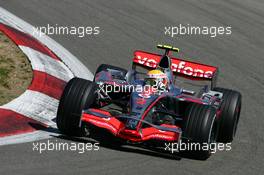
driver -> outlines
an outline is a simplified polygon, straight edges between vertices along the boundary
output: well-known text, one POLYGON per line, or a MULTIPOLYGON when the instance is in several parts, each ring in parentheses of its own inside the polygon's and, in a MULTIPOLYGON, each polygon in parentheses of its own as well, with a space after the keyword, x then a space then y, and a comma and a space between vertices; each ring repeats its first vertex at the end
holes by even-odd
POLYGON ((154 70, 152 70, 147 73, 148 78, 145 78, 145 86, 147 85, 149 86, 156 91, 160 92, 164 92, 168 90, 168 78, 166 74, 160 70, 156 69, 154 70))

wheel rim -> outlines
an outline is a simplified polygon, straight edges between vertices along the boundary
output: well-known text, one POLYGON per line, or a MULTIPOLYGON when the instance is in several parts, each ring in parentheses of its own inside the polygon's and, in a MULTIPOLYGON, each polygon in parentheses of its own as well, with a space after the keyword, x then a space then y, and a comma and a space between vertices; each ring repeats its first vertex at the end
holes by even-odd
POLYGON ((216 143, 216 139, 217 133, 216 135, 217 131, 217 128, 216 115, 215 115, 213 120, 209 134, 208 142, 209 144, 214 143, 216 143))
POLYGON ((235 115, 234 113, 235 117, 233 131, 233 137, 236 135, 237 127, 239 119, 240 112, 241 108, 241 103, 239 103, 236 108, 235 111, 235 115))
POLYGON ((217 125, 215 121, 215 119, 211 130, 209 141, 209 144, 214 143, 216 143, 216 137, 217 125))

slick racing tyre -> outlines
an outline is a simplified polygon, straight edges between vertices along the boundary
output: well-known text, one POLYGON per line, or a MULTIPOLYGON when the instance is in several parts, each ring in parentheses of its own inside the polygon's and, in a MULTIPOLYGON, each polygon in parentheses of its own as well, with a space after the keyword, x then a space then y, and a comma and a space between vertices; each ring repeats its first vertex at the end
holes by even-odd
POLYGON ((97 69, 95 73, 94 80, 95 80, 97 73, 102 72, 100 71, 104 71, 115 70, 121 72, 122 76, 122 77, 119 78, 121 79, 125 79, 126 73, 127 75, 127 70, 119 67, 106 64, 101 64, 97 69))
POLYGON ((236 133, 238 123, 240 115, 241 107, 241 101, 242 97, 240 93, 236 91, 217 87, 213 89, 215 91, 223 93, 223 101, 221 106, 221 110, 222 112, 219 119, 219 134, 217 140, 218 142, 227 143, 232 142, 233 139, 236 133))
POLYGON ((56 121, 58 128, 63 134, 73 136, 80 136, 82 131, 81 127, 79 126, 80 124, 82 110, 85 109, 89 108, 94 102, 96 98, 95 89, 96 91, 96 85, 95 83, 88 80, 77 78, 72 78, 67 84, 64 90, 59 103, 59 107, 58 108, 56 121))
POLYGON ((216 113, 216 109, 210 106, 201 104, 191 103, 187 108, 185 116, 183 119, 183 123, 182 127, 183 131, 182 136, 182 143, 185 143, 185 145, 188 145, 188 149, 184 150, 180 150, 180 154, 181 154, 186 157, 192 158, 200 160, 204 160, 210 157, 211 153, 211 144, 214 144, 216 141, 217 132, 216 113))

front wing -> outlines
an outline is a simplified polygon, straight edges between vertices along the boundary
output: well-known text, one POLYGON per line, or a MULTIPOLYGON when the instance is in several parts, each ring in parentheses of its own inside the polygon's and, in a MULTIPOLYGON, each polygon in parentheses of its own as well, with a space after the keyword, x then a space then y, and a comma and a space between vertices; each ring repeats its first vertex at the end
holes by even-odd
MULTIPOLYGON (((124 123, 119 120, 118 120, 116 116, 113 116, 107 111, 92 108, 83 112, 82 117, 82 122, 86 122, 100 128, 104 128, 115 136, 123 139, 135 142, 142 142, 150 140, 160 140, 170 142, 177 142, 180 140, 182 131, 179 127, 172 125, 166 125, 164 124, 159 126, 157 125, 151 125, 148 127, 135 130, 128 129, 126 128, 124 123)), ((143 122, 145 121, 140 121, 143 122)))

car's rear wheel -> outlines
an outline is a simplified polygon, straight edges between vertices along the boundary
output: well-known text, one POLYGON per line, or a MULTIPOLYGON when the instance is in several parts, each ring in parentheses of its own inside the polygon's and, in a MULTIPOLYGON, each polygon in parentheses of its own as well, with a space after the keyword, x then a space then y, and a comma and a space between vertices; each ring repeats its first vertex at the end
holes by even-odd
POLYGON ((96 97, 95 92, 96 88, 96 84, 95 83, 88 80, 77 78, 72 78, 67 84, 64 90, 60 100, 58 109, 57 114, 56 122, 59 130, 64 134, 74 136, 80 136, 82 132, 80 125, 82 110, 89 107, 90 106, 94 103, 96 97))
POLYGON ((94 80, 95 80, 97 73, 101 72, 102 71, 106 71, 113 70, 120 71, 122 74, 122 78, 124 79, 127 73, 127 70, 119 67, 107 64, 101 64, 97 69, 95 73, 95 75, 94 80))
POLYGON ((232 141, 235 136, 239 119, 240 115, 241 107, 241 101, 242 97, 240 93, 236 91, 217 87, 213 89, 216 91, 223 93, 223 101, 221 106, 221 110, 222 112, 219 119, 219 134, 217 140, 219 142, 225 143, 232 142, 232 141))
POLYGON ((183 118, 183 122, 182 131, 183 129, 182 138, 182 144, 189 145, 188 150, 180 150, 180 153, 184 156, 196 159, 203 160, 204 160, 210 157, 211 153, 211 144, 216 142, 217 131, 216 114, 216 109, 210 106, 200 104, 192 103, 187 108, 185 117, 183 118))

